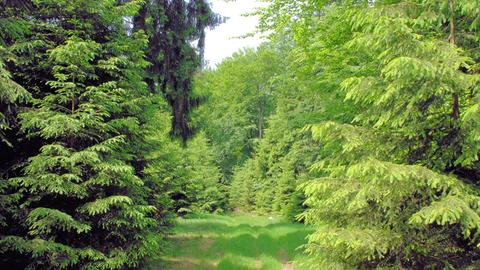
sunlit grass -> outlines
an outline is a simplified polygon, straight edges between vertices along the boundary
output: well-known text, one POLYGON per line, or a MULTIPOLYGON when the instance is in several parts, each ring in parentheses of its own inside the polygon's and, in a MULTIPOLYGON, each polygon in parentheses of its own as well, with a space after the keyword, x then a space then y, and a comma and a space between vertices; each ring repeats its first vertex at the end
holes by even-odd
POLYGON ((276 219, 247 215, 224 216, 212 215, 197 215, 184 219, 179 219, 171 238, 171 245, 159 262, 153 263, 151 269, 169 269, 173 270, 192 269, 199 270, 206 269, 243 270, 258 269, 263 270, 292 269, 293 261, 303 254, 299 248, 306 242, 305 237, 312 231, 301 224, 286 223, 276 219))

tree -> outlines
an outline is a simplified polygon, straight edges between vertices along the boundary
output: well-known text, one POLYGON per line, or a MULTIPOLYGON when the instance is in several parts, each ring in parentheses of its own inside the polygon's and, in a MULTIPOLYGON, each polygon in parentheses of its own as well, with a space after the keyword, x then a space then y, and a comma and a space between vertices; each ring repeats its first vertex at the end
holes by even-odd
POLYGON ((265 121, 272 112, 275 104, 276 94, 275 76, 280 72, 281 64, 281 54, 277 48, 264 46, 257 50, 247 49, 235 54, 230 58, 221 63, 216 70, 205 71, 199 74, 196 79, 195 95, 206 99, 205 104, 194 113, 194 120, 198 126, 204 129, 207 137, 211 140, 214 147, 214 155, 225 177, 225 181, 230 178, 234 166, 241 164, 249 155, 252 150, 255 139, 262 138, 267 127, 265 121))
MULTIPOLYGON (((424 15, 442 13, 427 2, 420 1, 414 5, 397 0, 394 4, 379 2, 372 6, 352 6, 339 13, 332 8, 324 19, 326 23, 340 20, 348 22, 346 28, 335 30, 355 32, 352 39, 336 44, 341 49, 347 48, 344 69, 354 71, 340 84, 346 100, 353 101, 358 110, 351 124, 328 120, 312 127, 313 136, 324 145, 323 158, 311 168, 323 176, 304 185, 309 209, 302 216, 307 223, 318 225, 319 229, 309 237, 308 252, 317 258, 317 262, 341 268, 374 267, 419 268, 466 267, 477 259, 478 239, 475 233, 479 225, 478 190, 469 183, 478 181, 474 175, 465 174, 462 164, 466 165, 464 158, 467 153, 461 149, 473 147, 468 141, 468 129, 462 129, 461 110, 471 102, 476 76, 471 74, 470 65, 473 61, 463 50, 447 40, 449 34, 451 42, 453 33, 445 32, 437 21, 424 15), (418 9, 419 5, 427 9, 418 9)), ((464 21, 470 20, 467 13, 464 21)))
POLYGON ((150 65, 147 70, 148 76, 146 81, 152 93, 163 93, 172 108, 172 133, 181 137, 184 141, 194 132, 188 123, 189 111, 200 102, 191 96, 193 74, 203 63, 203 54, 205 43, 205 28, 215 26, 223 22, 224 18, 212 12, 208 2, 204 0, 192 0, 188 1, 178 0, 151 0, 144 3, 140 11, 133 19, 133 27, 137 30, 143 30, 149 37, 147 56, 150 65), (192 47, 193 41, 197 41, 197 47, 192 47))

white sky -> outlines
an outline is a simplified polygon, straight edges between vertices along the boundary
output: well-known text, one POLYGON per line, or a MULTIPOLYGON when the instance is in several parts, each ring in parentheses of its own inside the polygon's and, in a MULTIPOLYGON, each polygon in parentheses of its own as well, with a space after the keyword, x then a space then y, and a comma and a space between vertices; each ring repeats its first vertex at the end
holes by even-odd
POLYGON ((224 23, 212 30, 207 30, 206 36, 205 53, 205 59, 207 60, 210 67, 214 67, 223 59, 231 55, 240 49, 246 47, 257 47, 262 41, 260 37, 234 38, 254 31, 258 22, 257 18, 253 17, 245 17, 240 15, 253 11, 255 7, 262 5, 255 0, 237 0, 233 2, 225 2, 225 0, 210 0, 213 11, 229 18, 226 23, 224 23))

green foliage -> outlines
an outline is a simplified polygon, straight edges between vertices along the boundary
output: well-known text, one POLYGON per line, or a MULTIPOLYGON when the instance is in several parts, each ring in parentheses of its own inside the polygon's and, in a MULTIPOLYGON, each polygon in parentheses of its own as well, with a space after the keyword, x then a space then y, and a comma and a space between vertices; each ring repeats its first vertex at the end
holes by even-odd
MULTIPOLYGON (((264 212, 273 212, 292 220, 304 209, 302 205, 304 198, 303 193, 297 190, 298 185, 316 175, 310 171, 310 167, 317 158, 321 145, 312 140, 311 135, 303 131, 304 125, 316 123, 320 119, 330 118, 342 120, 350 118, 348 103, 343 104, 340 98, 330 90, 338 79, 333 77, 324 80, 316 75, 317 69, 314 59, 298 46, 294 46, 295 42, 285 36, 281 41, 286 58, 288 65, 272 79, 276 88, 276 102, 275 111, 267 121, 268 127, 263 138, 258 142, 253 159, 246 162, 234 173, 231 191, 232 206, 264 212)), ((339 64, 334 59, 332 63, 339 64)))
POLYGON ((4 132, 12 128, 12 125, 16 125, 14 118, 15 113, 19 104, 24 104, 29 101, 30 101, 31 97, 30 93, 21 86, 11 79, 11 74, 5 68, 2 55, 4 51, 4 47, 0 47, 0 104, 2 108, 0 111, 0 140, 2 144, 6 144, 12 148, 12 143, 8 139, 4 132))
MULTIPOLYGON (((0 5, 0 35, 2 39, 0 50, 0 184, 0 268, 31 269, 132 269, 142 267, 145 258, 161 254, 165 245, 165 235, 175 213, 177 204, 174 194, 186 190, 188 197, 185 207, 207 211, 220 211, 224 205, 218 184, 219 172, 212 160, 208 143, 202 136, 192 141, 192 147, 183 148, 169 137, 171 116, 165 97, 149 91, 148 75, 162 76, 161 71, 151 74, 149 58, 151 33, 145 29, 131 29, 126 20, 140 16, 147 2, 143 1, 60 1, 40 0, 31 2, 7 1, 0 5)), ((190 46, 188 38, 176 41, 177 46, 190 46)), ((173 12, 184 12, 187 7, 174 7, 173 12)), ((189 62, 198 58, 192 49, 189 62)), ((187 73, 183 79, 191 80, 192 73, 187 73)), ((173 28, 162 34, 171 35, 173 28)), ((199 31, 206 27, 202 21, 199 31)), ((171 68, 166 73, 177 72, 171 68)))
POLYGON ((212 28, 223 22, 224 18, 212 12, 209 2, 205 0, 171 0, 167 1, 145 1, 140 11, 133 19, 133 30, 142 30, 147 34, 149 41, 146 57, 150 64, 147 70, 147 77, 146 82, 152 93, 162 92, 170 106, 172 111, 172 134, 182 138, 184 142, 194 132, 189 120, 189 112, 200 103, 192 94, 192 82, 194 73, 204 64, 205 31, 206 27, 212 28))
POLYGON ((195 95, 207 99, 204 105, 194 112, 194 118, 196 125, 202 128, 212 143, 214 156, 221 170, 225 177, 224 182, 228 182, 234 167, 241 164, 251 153, 255 139, 263 137, 266 127, 266 120, 273 110, 276 97, 276 85, 273 77, 280 72, 281 57, 278 48, 266 46, 260 48, 256 51, 249 49, 239 52, 223 62, 214 70, 201 72, 196 78, 195 95))
MULTIPOLYGON (((345 60, 351 61, 341 69, 351 70, 336 90, 355 105, 356 113, 351 124, 331 120, 311 127, 313 137, 324 145, 321 159, 311 168, 322 176, 303 185, 307 198, 305 203, 309 208, 301 216, 307 223, 319 225, 318 231, 310 236, 307 252, 317 257, 319 263, 343 268, 397 267, 418 268, 465 267, 475 260, 478 249, 478 190, 468 182, 478 181, 475 177, 463 174, 460 164, 472 166, 476 157, 468 158, 462 149, 469 148, 469 131, 465 129, 458 112, 472 103, 472 92, 478 79, 470 70, 473 61, 462 48, 442 40, 447 34, 435 29, 436 24, 420 16, 421 12, 407 4, 388 4, 380 2, 372 7, 350 7, 341 12, 326 10, 325 21, 342 19, 348 21, 347 30, 356 32, 350 40, 339 40, 336 46, 345 51, 345 60), (467 178, 465 182, 459 176, 467 178)), ((442 12, 426 5, 427 11, 442 12)), ((331 63, 323 62, 327 69, 331 63)))
MULTIPOLYGON (((138 90, 130 88, 128 70, 143 65, 134 58, 139 47, 132 47, 132 51, 111 51, 111 55, 123 54, 132 64, 116 63, 116 76, 105 76, 99 83, 97 72, 101 72, 104 66, 97 66, 102 58, 109 62, 111 56, 107 54, 101 55, 101 50, 110 50, 109 46, 119 46, 122 42, 117 38, 126 38, 120 33, 112 37, 112 43, 103 44, 90 40, 86 41, 76 37, 67 38, 65 42, 46 52, 48 56, 48 67, 53 78, 45 83, 45 94, 36 96, 33 102, 34 106, 20 114, 21 131, 28 137, 45 139, 39 153, 29 158, 21 176, 11 179, 13 186, 24 198, 20 207, 26 215, 26 232, 36 238, 24 238, 25 249, 20 252, 33 259, 24 261, 31 267, 46 267, 50 265, 63 268, 92 264, 92 268, 117 269, 127 265, 134 266, 140 264, 140 259, 148 253, 142 246, 142 239, 149 230, 157 230, 153 214, 156 208, 143 202, 140 188, 144 183, 135 173, 134 168, 129 164, 130 160, 117 153, 126 142, 135 143, 135 139, 127 140, 127 136, 135 135, 137 123, 129 127, 123 125, 132 117, 125 110, 128 97, 140 97, 138 90), (37 249, 36 239, 45 239, 52 248, 37 249), (92 258, 81 255, 84 248, 93 249, 98 256, 92 258), (59 247, 64 254, 63 262, 59 263, 54 255, 59 247), (107 245, 95 240, 100 237, 111 243, 107 245), (129 253, 130 248, 140 249, 137 254, 129 253), (108 201, 108 210, 101 207, 108 201), (93 207, 99 211, 88 211, 93 207), (138 239, 133 242, 129 238, 138 239)), ((145 39, 139 39, 135 42, 145 43, 145 39)), ((70 9, 66 8, 67 15, 70 9)))
POLYGON ((186 190, 190 190, 193 200, 192 205, 193 211, 197 210, 207 212, 222 212, 226 207, 226 202, 225 187, 221 183, 221 176, 219 168, 216 166, 212 151, 204 134, 200 133, 189 142, 189 146, 185 151, 183 159, 188 162, 185 167, 189 169, 189 185, 193 185, 186 190))
MULTIPOLYGON (((479 224, 478 199, 478 192, 464 184, 456 177, 435 172, 419 165, 402 164, 385 161, 385 157, 392 156, 391 148, 378 146, 378 142, 389 144, 378 136, 365 141, 360 138, 369 138, 373 134, 363 133, 359 127, 343 126, 330 122, 311 128, 315 137, 331 145, 335 149, 314 166, 314 170, 322 171, 326 176, 309 182, 303 186, 307 197, 306 203, 310 208, 301 215, 308 224, 317 224, 321 228, 309 238, 310 247, 306 247, 308 252, 315 254, 321 250, 331 250, 331 255, 322 259, 323 264, 341 258, 340 262, 348 266, 362 265, 366 261, 380 263, 390 257, 395 256, 398 263, 413 267, 420 267, 411 257, 424 256, 424 260, 441 253, 442 259, 452 265, 458 262, 448 260, 478 244, 476 233, 479 224), (447 235, 452 239, 466 238, 467 242, 449 242, 447 235), (433 241, 423 242, 427 234, 433 241), (447 227, 439 229, 428 225, 438 225, 447 227)), ((439 264, 435 259, 431 259, 429 267, 439 264)))
POLYGON ((249 159, 240 167, 236 168, 230 187, 230 203, 232 207, 242 207, 245 211, 254 210, 255 200, 256 185, 255 185, 257 178, 259 174, 256 170, 255 164, 253 160, 249 159))
MULTIPOLYGON (((221 63, 217 69, 200 74, 197 79, 196 95, 207 96, 208 100, 196 113, 197 118, 213 144, 215 159, 224 175, 224 182, 231 182, 229 189, 230 207, 263 212, 274 212, 292 220, 301 210, 302 194, 296 190, 297 184, 304 181, 318 145, 300 131, 306 123, 313 123, 318 113, 311 110, 315 103, 320 101, 313 92, 313 86, 309 87, 298 86, 297 92, 292 92, 290 87, 297 87, 290 79, 303 74, 289 73, 282 70, 288 65, 282 58, 287 55, 288 43, 276 46, 267 44, 255 51, 246 50, 221 63), (255 158, 246 160, 255 147, 256 151, 255 158), (230 74, 236 74, 233 78, 230 74)), ((322 105, 331 106, 327 109, 339 110, 334 106, 322 101, 322 105)))
POLYGON ((200 133, 191 138, 186 147, 182 147, 179 143, 164 142, 170 144, 165 150, 165 146, 159 146, 158 150, 152 153, 158 159, 146 170, 155 177, 163 177, 168 184, 168 193, 170 200, 169 206, 178 214, 183 215, 192 212, 222 212, 226 207, 226 199, 224 185, 220 183, 221 175, 218 168, 214 163, 212 151, 204 134, 200 133))

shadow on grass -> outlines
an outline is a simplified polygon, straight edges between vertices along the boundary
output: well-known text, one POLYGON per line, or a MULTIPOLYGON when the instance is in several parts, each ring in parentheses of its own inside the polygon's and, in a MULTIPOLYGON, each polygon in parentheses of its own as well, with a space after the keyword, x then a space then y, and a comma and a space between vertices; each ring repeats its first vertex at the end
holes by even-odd
POLYGON ((216 238, 215 241, 209 250, 210 254, 206 255, 213 255, 218 254, 222 251, 227 251, 232 254, 247 257, 257 257, 261 255, 265 255, 273 257, 278 257, 280 252, 286 254, 283 259, 287 261, 293 259, 293 255, 299 251, 296 249, 305 243, 305 238, 309 232, 307 231, 296 231, 277 236, 273 235, 268 232, 262 232, 257 235, 247 234, 242 234, 232 237, 225 236, 216 238))
POLYGON ((282 269, 282 264, 292 260, 302 252, 297 249, 306 242, 305 238, 312 230, 300 224, 278 223, 273 223, 269 220, 264 218, 255 218, 251 221, 247 218, 239 219, 235 217, 215 216, 212 215, 180 220, 175 230, 175 235, 171 237, 173 247, 164 256, 171 261, 164 269, 218 269, 241 270, 258 269, 267 270, 282 269))

